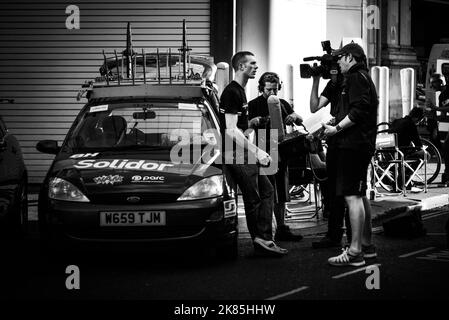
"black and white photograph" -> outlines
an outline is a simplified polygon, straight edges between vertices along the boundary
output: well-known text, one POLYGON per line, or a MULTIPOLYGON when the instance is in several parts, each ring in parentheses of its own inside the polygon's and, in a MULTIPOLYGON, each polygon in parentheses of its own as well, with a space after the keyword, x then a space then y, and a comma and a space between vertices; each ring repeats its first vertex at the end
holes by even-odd
POLYGON ((301 315, 302 306, 332 314, 352 312, 352 302, 399 302, 411 307, 418 301, 441 307, 449 298, 449 119, 449 0, 0 0, 0 306, 25 302, 112 302, 111 306, 129 301, 152 307, 147 319, 291 319, 301 315))

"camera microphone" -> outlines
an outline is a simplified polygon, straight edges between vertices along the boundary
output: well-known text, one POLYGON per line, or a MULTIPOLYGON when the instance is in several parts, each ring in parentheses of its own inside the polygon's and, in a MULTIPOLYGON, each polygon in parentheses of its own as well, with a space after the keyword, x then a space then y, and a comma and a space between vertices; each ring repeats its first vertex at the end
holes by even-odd
POLYGON ((314 56, 310 57, 307 57, 303 59, 304 62, 308 61, 312 61, 316 60, 321 61, 322 57, 320 56, 314 56))

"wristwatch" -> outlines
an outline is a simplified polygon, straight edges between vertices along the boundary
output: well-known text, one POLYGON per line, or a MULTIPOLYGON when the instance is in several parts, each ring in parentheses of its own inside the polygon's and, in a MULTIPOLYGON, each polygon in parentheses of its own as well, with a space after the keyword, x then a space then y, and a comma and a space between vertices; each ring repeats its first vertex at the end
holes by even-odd
POLYGON ((336 128, 337 132, 340 132, 343 128, 338 124, 337 123, 336 128))

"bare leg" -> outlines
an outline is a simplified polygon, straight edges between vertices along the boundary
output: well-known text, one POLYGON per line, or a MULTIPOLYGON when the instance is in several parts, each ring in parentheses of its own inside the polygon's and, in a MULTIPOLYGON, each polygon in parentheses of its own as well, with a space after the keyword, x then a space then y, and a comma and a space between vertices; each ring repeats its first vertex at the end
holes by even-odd
POLYGON ((362 197, 364 207, 365 215, 365 220, 363 233, 362 238, 362 244, 366 246, 371 245, 372 243, 372 228, 371 213, 371 209, 370 202, 367 198, 366 196, 362 197))
POLYGON ((352 241, 350 247, 350 251, 354 254, 359 254, 362 250, 362 235, 364 230, 365 220, 365 211, 364 206, 363 197, 359 196, 351 195, 353 196, 345 196, 345 199, 348 205, 349 209, 349 213, 352 231, 352 241))

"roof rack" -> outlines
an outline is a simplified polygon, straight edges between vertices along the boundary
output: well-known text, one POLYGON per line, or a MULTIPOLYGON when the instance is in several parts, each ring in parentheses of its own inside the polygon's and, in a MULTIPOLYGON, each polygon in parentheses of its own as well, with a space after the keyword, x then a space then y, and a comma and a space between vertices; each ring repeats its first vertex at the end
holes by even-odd
POLYGON ((125 50, 121 54, 114 50, 112 57, 108 57, 103 49, 103 65, 99 68, 100 76, 91 81, 87 81, 82 87, 77 96, 78 101, 85 93, 92 90, 97 87, 111 87, 147 84, 170 85, 205 85, 207 82, 212 83, 214 79, 217 68, 212 57, 199 55, 192 55, 186 41, 186 27, 185 20, 183 20, 183 34, 182 47, 178 49, 179 53, 173 53, 171 47, 163 52, 158 48, 152 52, 146 52, 143 48, 139 54, 133 50, 132 40, 131 25, 128 21, 127 32, 127 45, 125 50))

